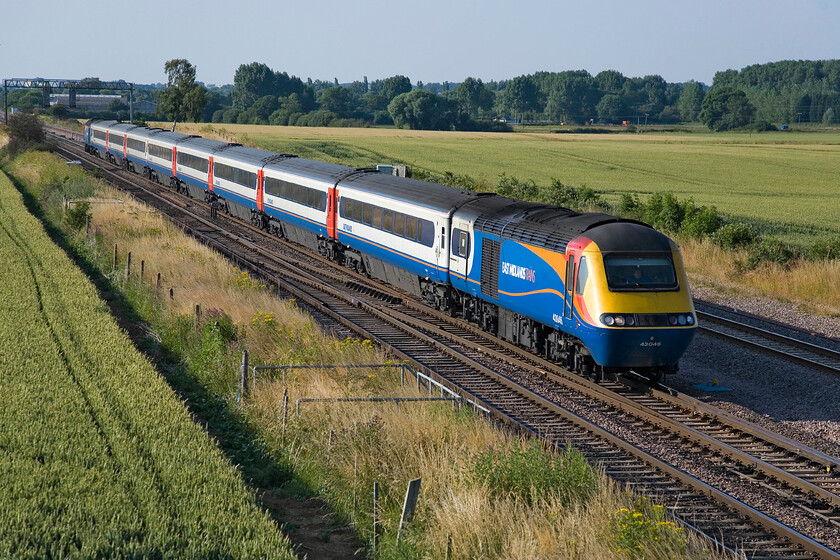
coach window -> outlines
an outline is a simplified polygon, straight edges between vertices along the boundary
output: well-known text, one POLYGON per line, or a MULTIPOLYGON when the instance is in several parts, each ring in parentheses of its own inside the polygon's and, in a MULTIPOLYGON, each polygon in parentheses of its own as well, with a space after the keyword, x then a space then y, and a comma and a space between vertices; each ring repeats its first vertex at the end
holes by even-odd
POLYGON ((385 231, 392 232, 393 230, 394 212, 386 209, 384 212, 383 228, 385 231))
POLYGON ((395 213, 394 228, 394 233, 397 235, 404 236, 405 232, 405 216, 399 213, 395 213))
POLYGON ((372 215, 373 207, 369 204, 365 204, 363 214, 363 222, 368 225, 372 225, 372 215))
POLYGON ((410 216, 406 216, 405 221, 405 235, 408 239, 415 240, 417 239, 417 219, 410 216))
POLYGON ((382 228, 382 219, 383 209, 379 207, 373 207, 372 226, 376 228, 382 228))
POLYGON ((362 216, 364 204, 356 200, 353 207, 353 214, 352 218, 354 221, 361 222, 362 220, 362 216))
POLYGON ((575 293, 578 295, 583 295, 583 293, 588 276, 588 269, 586 257, 582 256, 579 263, 578 267, 577 278, 575 288, 575 293))

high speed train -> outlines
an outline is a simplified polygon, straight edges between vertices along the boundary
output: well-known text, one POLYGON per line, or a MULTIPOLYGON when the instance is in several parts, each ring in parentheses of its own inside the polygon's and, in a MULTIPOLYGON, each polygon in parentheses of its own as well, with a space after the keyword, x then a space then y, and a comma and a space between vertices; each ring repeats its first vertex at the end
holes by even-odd
POLYGON ((303 245, 353 269, 419 296, 430 306, 478 324, 487 331, 588 376, 632 371, 653 381, 678 369, 678 362, 696 332, 696 317, 679 248, 671 239, 646 224, 601 213, 578 213, 562 207, 514 200, 489 193, 477 193, 426 182, 261 150, 194 136, 102 120, 90 120, 85 127, 84 142, 88 152, 171 187, 191 197, 204 200, 271 233, 303 245))

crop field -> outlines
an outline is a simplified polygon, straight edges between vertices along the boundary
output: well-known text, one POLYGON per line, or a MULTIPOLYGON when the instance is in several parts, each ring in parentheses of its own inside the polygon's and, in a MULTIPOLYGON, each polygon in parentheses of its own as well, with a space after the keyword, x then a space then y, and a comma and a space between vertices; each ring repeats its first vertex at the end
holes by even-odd
POLYGON ((0 302, 0 455, 0 558, 261 558, 270 557, 293 558, 288 543, 265 513, 258 509, 236 471, 189 415, 184 406, 152 366, 135 349, 127 336, 120 330, 87 278, 48 237, 39 221, 27 212, 20 195, 5 175, 0 174, 0 302))
POLYGON ((677 133, 615 134, 483 133, 230 125, 179 125, 179 131, 246 143, 274 151, 355 166, 368 166, 382 163, 407 165, 440 174, 450 172, 469 175, 493 189, 501 173, 547 186, 553 176, 568 185, 592 187, 613 203, 622 192, 638 193, 671 192, 681 199, 691 198, 699 205, 713 205, 726 215, 760 225, 762 230, 796 241, 812 235, 835 235, 840 233, 840 194, 837 163, 840 152, 840 132, 736 134, 681 134, 677 133))

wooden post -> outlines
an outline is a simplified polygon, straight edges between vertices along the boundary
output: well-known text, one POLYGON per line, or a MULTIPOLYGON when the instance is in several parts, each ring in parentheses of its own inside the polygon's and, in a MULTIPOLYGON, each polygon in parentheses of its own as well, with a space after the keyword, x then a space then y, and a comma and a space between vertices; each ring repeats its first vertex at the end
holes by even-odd
POLYGON ((397 542, 399 542, 401 533, 404 525, 411 523, 416 509, 417 499, 420 491, 421 477, 410 481, 407 488, 407 491, 405 496, 401 519, 397 535, 397 542))
POLYGON ((447 537, 447 538, 446 560, 451 560, 453 551, 452 548, 452 534, 448 532, 447 537))
POLYGON ((143 260, 141 260, 140 269, 140 279, 141 283, 142 283, 144 279, 145 267, 145 261, 143 260))
POLYGON ((249 396, 250 390, 248 376, 248 364, 249 358, 247 349, 243 353, 241 368, 240 389, 241 401, 243 401, 249 396))
POLYGON ((154 294, 156 300, 160 289, 161 281, 161 274, 157 272, 154 294))
POLYGON ((124 277, 124 281, 126 282, 128 281, 130 277, 131 263, 131 252, 127 252, 127 258, 124 277))
POLYGON ((90 226, 91 217, 89 213, 86 217, 86 223, 85 232, 85 236, 89 236, 90 226))
POLYGON ((333 442, 334 430, 330 430, 328 437, 328 452, 331 452, 332 442, 333 442))
POLYGON ((116 271, 117 267, 118 253, 118 249, 117 244, 114 244, 113 255, 113 263, 112 270, 116 271))
POLYGON ((379 487, 379 483, 374 481, 373 490, 373 525, 372 548, 375 553, 377 546, 377 542, 378 522, 377 513, 378 509, 379 487))
POLYGON ((288 388, 284 386, 283 401, 283 409, 282 432, 282 442, 285 446, 286 430, 288 414, 288 402, 289 404, 288 388))
POLYGON ((194 328, 198 328, 199 324, 200 324, 201 310, 200 304, 196 304, 195 306, 194 317, 194 328))
POLYGON ((169 293, 170 300, 174 299, 174 288, 170 288, 169 293))

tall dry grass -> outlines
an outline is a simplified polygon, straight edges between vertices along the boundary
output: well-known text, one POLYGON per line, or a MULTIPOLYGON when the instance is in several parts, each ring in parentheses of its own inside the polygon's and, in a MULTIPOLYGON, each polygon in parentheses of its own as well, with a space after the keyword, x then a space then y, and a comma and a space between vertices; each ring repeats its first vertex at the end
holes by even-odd
POLYGON ((815 261, 799 260, 786 265, 765 262, 752 271, 745 264, 749 258, 747 252, 724 249, 708 240, 680 239, 680 247, 692 285, 706 288, 729 296, 742 297, 755 297, 792 302, 806 312, 835 317, 840 316, 840 261, 815 261))

